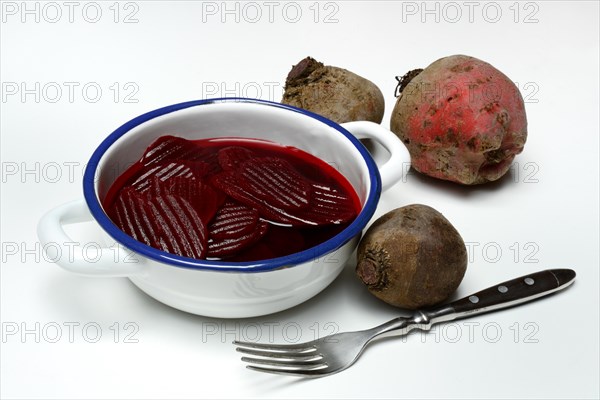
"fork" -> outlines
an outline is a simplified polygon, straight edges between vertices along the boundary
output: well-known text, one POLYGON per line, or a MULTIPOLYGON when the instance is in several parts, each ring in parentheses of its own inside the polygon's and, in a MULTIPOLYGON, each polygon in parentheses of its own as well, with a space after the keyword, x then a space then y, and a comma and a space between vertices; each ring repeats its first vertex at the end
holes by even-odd
POLYGON ((400 317, 368 330, 333 334, 319 339, 304 343, 287 345, 234 341, 237 351, 244 354, 241 360, 248 363, 247 368, 257 371, 271 373, 313 378, 327 376, 344 370, 354 364, 366 346, 376 338, 405 335, 416 328, 427 332, 434 324, 472 316, 518 305, 561 290, 573 283, 576 275, 575 271, 568 269, 554 269, 541 271, 514 279, 491 287, 451 303, 426 310, 417 310, 409 317, 400 317))

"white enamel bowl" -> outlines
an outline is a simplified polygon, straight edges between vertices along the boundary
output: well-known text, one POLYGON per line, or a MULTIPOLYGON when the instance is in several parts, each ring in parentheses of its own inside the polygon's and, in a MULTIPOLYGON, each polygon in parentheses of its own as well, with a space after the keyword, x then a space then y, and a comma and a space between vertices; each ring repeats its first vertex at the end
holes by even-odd
POLYGON ((47 252, 69 252, 70 257, 56 257, 58 265, 80 275, 104 277, 127 277, 140 289, 157 300, 180 310, 211 317, 234 318, 259 316, 287 309, 305 301, 326 288, 338 275, 356 247, 362 231, 375 212, 381 192, 398 181, 409 158, 406 148, 394 134, 377 124, 366 122, 355 122, 339 125, 316 114, 281 104, 251 99, 230 98, 187 102, 166 107, 142 115, 126 123, 107 137, 93 153, 84 176, 83 187, 85 199, 66 204, 50 211, 41 220, 38 226, 38 235, 47 252), (299 148, 318 157, 336 167, 349 181, 358 195, 363 208, 354 222, 333 238, 313 248, 287 256, 254 262, 233 263, 190 259, 160 251, 135 240, 117 228, 106 215, 100 201, 116 178, 129 166, 140 158, 146 148, 157 138, 167 134, 192 139, 223 137, 245 137, 263 139, 299 148), (106 244, 92 260, 82 251, 85 243, 72 249, 77 240, 68 236, 63 229, 64 224, 95 220, 106 234, 106 244), (392 155, 383 166, 378 167, 369 153, 357 138, 369 138, 381 144, 392 155))

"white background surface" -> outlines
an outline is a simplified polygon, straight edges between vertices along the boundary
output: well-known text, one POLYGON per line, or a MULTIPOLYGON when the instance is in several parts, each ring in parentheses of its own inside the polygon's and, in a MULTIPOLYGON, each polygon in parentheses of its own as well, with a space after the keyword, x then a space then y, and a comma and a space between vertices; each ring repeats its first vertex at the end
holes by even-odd
POLYGON ((75 2, 72 16, 66 4, 2 2, 1 55, 2 256, 1 279, 1 397, 6 398, 257 398, 599 398, 598 232, 599 10, 598 2, 474 2, 471 16, 465 3, 377 2, 257 3, 263 15, 256 23, 256 8, 244 8, 242 3, 149 1, 124 4, 75 2), (80 181, 85 162, 103 138, 122 123, 143 112, 179 101, 229 95, 249 96, 278 101, 289 68, 307 55, 368 77, 382 89, 386 97, 385 127, 394 104, 395 76, 458 52, 491 62, 519 84, 527 103, 529 138, 511 173, 498 183, 472 188, 431 180, 412 173, 383 196, 377 214, 411 203, 424 203, 439 209, 456 227, 470 247, 470 266, 456 297, 540 269, 567 267, 577 270, 577 282, 565 292, 522 307, 450 324, 423 335, 416 332, 404 340, 388 340, 372 345, 353 368, 325 379, 308 381, 259 374, 245 369, 230 342, 235 339, 308 340, 331 332, 367 328, 403 314, 371 297, 356 279, 351 264, 327 290, 301 306, 275 315, 239 321, 209 319, 173 310, 147 297, 125 279, 87 279, 72 275, 43 259, 35 233, 36 222, 47 209, 82 196, 80 181), (98 22, 92 24, 96 8, 102 12, 98 22), (99 326, 102 337, 89 344, 99 326), (297 7, 303 14, 292 24, 297 7), (240 12, 226 15, 224 7, 240 12), (123 23, 127 15, 138 22, 123 23))

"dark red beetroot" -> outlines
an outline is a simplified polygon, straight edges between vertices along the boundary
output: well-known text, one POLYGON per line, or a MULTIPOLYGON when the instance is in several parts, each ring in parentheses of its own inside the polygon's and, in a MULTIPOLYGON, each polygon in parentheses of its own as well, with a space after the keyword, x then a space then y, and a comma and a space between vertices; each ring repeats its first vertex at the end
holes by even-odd
POLYGON ((108 213, 113 222, 119 226, 123 231, 137 240, 152 246, 156 246, 159 233, 158 228, 154 222, 148 218, 149 212, 149 203, 145 196, 140 195, 133 188, 129 187, 122 190, 110 209, 108 213))
POLYGON ((204 148, 200 148, 192 142, 182 138, 167 135, 160 137, 147 148, 140 161, 142 165, 147 166, 163 163, 166 161, 198 161, 207 163, 207 171, 213 172, 219 169, 219 165, 216 153, 204 148))
POLYGON ((193 258, 205 258, 208 246, 208 233, 206 227, 190 203, 181 197, 168 194, 152 197, 145 196, 130 188, 126 188, 120 194, 109 213, 111 217, 120 228, 135 239, 148 245, 171 253, 193 258))
POLYGON ((240 234, 227 238, 219 238, 213 237, 209 243, 208 252, 208 257, 220 258, 237 254, 240 251, 253 245, 266 234, 269 227, 268 223, 264 221, 260 221, 255 226, 253 230, 244 234, 240 234))
MULTIPOLYGON (((214 184, 227 194, 241 202, 255 207, 261 210, 265 208, 272 210, 296 210, 308 207, 311 196, 311 184, 303 177, 287 162, 279 158, 269 157, 251 159, 239 164, 238 168, 221 173, 215 177, 214 184)), ((270 214, 270 211, 263 210, 263 214, 270 214)))
POLYGON ((209 232, 211 237, 217 239, 227 239, 245 235, 255 230, 255 228, 259 221, 259 215, 257 210, 235 202, 229 201, 220 208, 209 227, 209 232))
POLYGON ((190 203, 190 204, 196 211, 206 226, 213 218, 225 200, 226 195, 216 190, 197 175, 192 174, 191 176, 178 176, 163 180, 157 177, 153 178, 147 191, 142 192, 150 199, 159 196, 163 196, 169 194, 181 197, 190 203))
POLYGON ((297 172, 289 162, 277 157, 266 157, 262 158, 254 158, 240 164, 237 170, 238 177, 248 191, 254 195, 266 201, 271 205, 275 207, 280 207, 286 210, 302 209, 308 207, 311 195, 311 186, 309 182, 297 172))
POLYGON ((282 256, 311 247, 335 235, 356 217, 358 210, 358 199, 346 180, 329 165, 299 150, 262 142, 242 140, 216 141, 204 140, 193 142, 170 136, 157 139, 146 151, 140 161, 119 177, 110 189, 105 201, 109 216, 121 229, 137 240, 164 251, 192 258, 230 259, 234 261, 247 261, 282 256))
POLYGON ((256 157, 256 154, 252 151, 246 148, 238 146, 232 146, 223 148, 218 151, 218 160, 220 167, 224 170, 232 170, 236 169, 242 163, 252 158, 256 157))
POLYGON ((166 161, 203 161, 209 157, 210 152, 200 150, 191 142, 185 139, 173 136, 167 135, 159 138, 148 147, 145 152, 140 161, 144 166, 152 165, 166 161))
POLYGON ((212 182, 215 186, 235 199, 258 210, 261 217, 272 222, 297 226, 315 226, 345 223, 351 221, 356 215, 353 199, 339 190, 325 185, 321 186, 316 184, 311 185, 312 196, 310 205, 303 209, 286 209, 273 204, 269 193, 262 197, 251 190, 247 181, 234 171, 225 171, 214 176, 212 182))
POLYGON ((156 178, 161 181, 165 182, 178 177, 194 179, 198 179, 206 175, 209 171, 209 167, 207 163, 195 161, 162 161, 141 168, 136 179, 131 185, 139 192, 143 192, 149 189, 153 180, 156 178))

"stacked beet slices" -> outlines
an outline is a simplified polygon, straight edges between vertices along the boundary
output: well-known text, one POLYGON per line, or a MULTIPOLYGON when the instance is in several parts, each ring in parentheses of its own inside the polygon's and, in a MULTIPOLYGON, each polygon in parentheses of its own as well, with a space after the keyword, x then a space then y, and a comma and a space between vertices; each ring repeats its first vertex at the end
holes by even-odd
POLYGON ((104 204, 110 218, 120 229, 137 240, 155 248, 177 255, 198 259, 225 259, 233 261, 251 261, 282 256, 304 250, 331 238, 354 220, 360 209, 358 198, 347 180, 331 166, 319 159, 298 149, 264 141, 231 138, 227 139, 190 141, 172 136, 162 136, 149 146, 140 160, 118 178, 108 192, 104 204))

